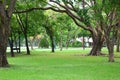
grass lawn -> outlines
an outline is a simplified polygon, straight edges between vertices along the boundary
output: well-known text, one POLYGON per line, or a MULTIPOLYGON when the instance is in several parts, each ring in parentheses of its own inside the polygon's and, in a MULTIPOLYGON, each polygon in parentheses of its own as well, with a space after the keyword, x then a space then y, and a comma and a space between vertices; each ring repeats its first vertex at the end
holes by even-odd
POLYGON ((109 63, 107 57, 97 56, 80 56, 79 54, 87 53, 90 50, 88 49, 86 50, 64 50, 63 52, 57 51, 54 53, 50 53, 50 51, 44 51, 46 50, 41 51, 35 50, 31 52, 31 55, 19 54, 14 58, 8 57, 8 60, 11 66, 10 68, 0 68, 0 80, 120 80, 120 58, 115 58, 115 61, 117 61, 113 63, 109 63))

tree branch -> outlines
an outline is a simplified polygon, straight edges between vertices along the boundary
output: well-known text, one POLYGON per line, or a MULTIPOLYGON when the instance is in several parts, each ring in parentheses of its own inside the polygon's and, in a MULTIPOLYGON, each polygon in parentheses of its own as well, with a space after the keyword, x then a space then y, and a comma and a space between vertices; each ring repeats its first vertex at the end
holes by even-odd
POLYGON ((73 5, 69 2, 68 3, 75 12, 77 12, 77 11, 73 5))
POLYGON ((89 27, 87 27, 79 23, 80 21, 78 23, 78 21, 71 13, 67 12, 67 13, 73 20, 76 24, 77 25, 82 28, 86 30, 92 31, 93 30, 89 27))
POLYGON ((12 16, 12 12, 13 12, 16 1, 17 0, 10 0, 10 2, 7 12, 8 12, 8 16, 11 17, 12 16))
POLYGON ((36 10, 52 10, 58 12, 65 13, 66 11, 65 10, 55 9, 51 7, 48 7, 44 8, 40 7, 38 8, 32 8, 21 11, 18 11, 14 12, 14 14, 19 13, 23 13, 30 12, 36 10))
POLYGON ((16 15, 17 21, 18 22, 20 27, 22 31, 23 32, 24 32, 24 28, 25 28, 24 24, 21 19, 20 15, 18 15, 20 14, 16 15))

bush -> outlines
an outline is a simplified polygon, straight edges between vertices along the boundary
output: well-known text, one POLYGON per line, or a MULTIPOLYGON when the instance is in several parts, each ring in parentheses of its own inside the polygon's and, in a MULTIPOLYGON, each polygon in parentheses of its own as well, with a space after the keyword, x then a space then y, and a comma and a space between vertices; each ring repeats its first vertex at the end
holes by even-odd
POLYGON ((70 43, 70 47, 82 47, 82 43, 77 41, 73 42, 71 45, 70 43))
POLYGON ((49 48, 49 43, 46 37, 42 38, 40 42, 39 47, 44 48, 49 48))

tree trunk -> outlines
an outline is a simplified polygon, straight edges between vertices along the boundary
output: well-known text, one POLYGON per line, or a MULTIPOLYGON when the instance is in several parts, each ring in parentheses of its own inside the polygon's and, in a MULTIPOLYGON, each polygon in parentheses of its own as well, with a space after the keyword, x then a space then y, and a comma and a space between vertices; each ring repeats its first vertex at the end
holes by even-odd
POLYGON ((33 41, 31 39, 30 42, 31 50, 33 50, 33 41))
POLYGON ((28 42, 27 36, 28 24, 28 13, 26 13, 26 18, 24 31, 25 40, 27 52, 27 55, 30 55, 30 52, 28 42))
MULTIPOLYGON (((30 46, 31 46, 31 50, 33 50, 34 49, 34 45, 33 44, 35 42, 35 37, 37 40, 39 37, 37 37, 37 35, 34 36, 29 38, 30 46), (36 37, 37 37, 37 38, 36 37)), ((39 43, 36 43, 39 44, 39 43)))
POLYGON ((107 44, 107 46, 109 54, 109 62, 114 62, 114 42, 110 41, 111 40, 106 40, 107 44))
POLYGON ((16 0, 11 0, 9 4, 8 8, 6 8, 6 1, 2 0, 4 1, 0 1, 0 67, 5 67, 9 65, 7 60, 6 53, 7 45, 10 32, 10 22, 12 14, 12 10, 13 11, 16 0))
POLYGON ((61 52, 63 48, 62 44, 63 46, 62 35, 60 38, 60 50, 61 52))
POLYGON ((56 52, 55 51, 54 48, 55 50, 54 40, 53 36, 50 36, 51 43, 52 51, 52 52, 56 52))
POLYGON ((85 39, 83 35, 83 39, 82 43, 83 51, 85 48, 85 39))
POLYGON ((119 50, 120 44, 120 40, 118 36, 118 38, 116 48, 116 52, 120 52, 120 48, 119 50))
POLYGON ((114 62, 114 46, 113 45, 109 45, 108 47, 109 55, 109 62, 114 62))
POLYGON ((114 62, 114 52, 113 54, 112 50, 110 50, 109 55, 109 62, 114 62))
POLYGON ((98 41, 97 41, 93 43, 93 45, 92 49, 89 54, 90 55, 96 56, 100 53, 97 52, 101 52, 97 50, 99 50, 98 47, 99 43, 98 45, 98 41))
POLYGON ((117 37, 117 45, 116 52, 120 52, 120 48, 119 50, 120 44, 120 18, 118 24, 117 37))
POLYGON ((104 41, 100 39, 102 38, 99 36, 97 37, 93 40, 93 45, 92 49, 89 54, 89 55, 98 56, 96 55, 101 55, 101 49, 104 41))
POLYGON ((14 32, 14 38, 15 46, 17 53, 19 52, 18 47, 16 46, 18 46, 17 42, 17 38, 14 32))
POLYGON ((9 42, 11 53, 11 57, 15 57, 13 50, 13 40, 11 36, 11 41, 9 38, 9 42))
POLYGON ((62 33, 62 29, 61 31, 60 38, 60 50, 61 52, 63 48, 62 44, 63 45, 62 33))
POLYGON ((68 30, 67 38, 66 45, 66 49, 68 49, 70 41, 69 38, 70 40, 70 30, 68 30))
POLYGON ((24 33, 25 41, 27 53, 27 55, 30 55, 30 52, 28 42, 27 35, 28 34, 24 33))
MULTIPOLYGON (((7 41, 8 38, 4 36, 4 38, 2 34, 2 37, 0 34, 0 39, 1 37, 0 42, 0 67, 4 67, 8 66, 7 58, 6 57, 6 53, 7 43, 8 39, 7 41)), ((0 32, 1 34, 1 29, 0 32)))
POLYGON ((8 22, 2 22, 4 23, 0 23, 0 67, 4 67, 8 66, 8 64, 6 56, 6 52, 8 39, 9 35, 10 29, 7 23, 8 22))
POLYGON ((20 36, 20 32, 18 32, 19 38, 19 53, 21 53, 21 45, 20 36))
POLYGON ((11 57, 15 57, 13 50, 13 36, 11 31, 11 36, 10 34, 11 40, 9 37, 9 40, 8 38, 10 47, 11 53, 11 57))

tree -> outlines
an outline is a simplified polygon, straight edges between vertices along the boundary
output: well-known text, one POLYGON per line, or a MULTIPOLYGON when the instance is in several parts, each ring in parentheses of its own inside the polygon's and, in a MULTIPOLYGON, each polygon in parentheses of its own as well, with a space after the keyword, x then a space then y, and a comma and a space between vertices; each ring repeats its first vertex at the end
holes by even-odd
POLYGON ((62 14, 58 13, 60 14, 55 15, 57 19, 56 22, 56 26, 58 27, 57 31, 58 35, 55 37, 58 37, 59 46, 61 51, 62 51, 62 46, 66 47, 67 50, 70 44, 71 44, 71 40, 75 39, 79 33, 80 32, 80 28, 78 28, 71 18, 67 15, 66 14, 62 14))
POLYGON ((114 5, 115 6, 111 5, 114 4, 110 2, 107 4, 112 6, 109 6, 109 9, 108 6, 105 6, 105 9, 108 9, 108 12, 107 11, 105 12, 106 14, 109 13, 108 14, 106 18, 108 21, 104 22, 106 21, 102 22, 101 20, 102 23, 101 24, 104 31, 105 36, 108 50, 109 52, 109 60, 110 62, 114 62, 114 45, 117 39, 117 35, 119 30, 119 17, 120 15, 119 15, 117 7, 114 5))
POLYGON ((28 26, 29 24, 28 32, 28 36, 29 36, 32 38, 29 40, 32 48, 33 44, 33 43, 37 42, 39 48, 40 38, 36 38, 39 36, 43 33, 44 33, 44 27, 43 29, 42 25, 44 21, 44 16, 45 16, 43 11, 39 10, 41 11, 34 11, 29 13, 29 22, 28 26))
POLYGON ((30 52, 28 44, 28 35, 27 37, 28 33, 28 13, 26 13, 25 17, 25 21, 23 21, 21 16, 19 15, 16 16, 16 18, 18 22, 22 32, 23 32, 25 40, 26 48, 27 51, 27 55, 30 55, 30 52), (25 22, 25 23, 24 24, 24 22, 25 22))
MULTIPOLYGON (((55 35, 54 37, 55 33, 53 32, 55 32, 53 27, 52 22, 49 22, 51 18, 52 17, 46 17, 45 24, 44 22, 43 26, 45 29, 47 34, 50 38, 52 50, 53 53, 55 50, 55 35)), ((53 23, 54 23, 54 22, 53 21, 53 23)))
POLYGON ((21 33, 20 35, 21 31, 19 25, 18 26, 17 21, 15 15, 13 15, 11 19, 11 23, 12 22, 10 26, 11 26, 11 28, 10 33, 11 31, 9 38, 9 43, 11 51, 11 57, 15 57, 14 50, 18 51, 16 52, 19 53, 21 52, 21 47, 20 49, 21 42, 20 44, 21 40, 20 42, 21 33))
MULTIPOLYGON (((27 15, 23 14, 17 14, 17 18, 19 23, 22 28, 21 28, 23 33, 25 37, 26 43, 27 53, 31 52, 29 50, 28 43, 28 39, 26 39, 30 36, 34 36, 35 39, 35 36, 39 34, 41 30, 40 26, 41 27, 42 26, 42 22, 43 18, 42 17, 44 16, 42 11, 35 11, 31 12, 28 12, 27 15)), ((21 0, 17 2, 16 11, 19 10, 33 7, 34 6, 41 6, 39 5, 44 6, 46 5, 46 4, 42 2, 42 0, 41 1, 37 0, 36 1, 30 0, 21 0)), ((29 40, 32 47, 32 44, 34 40, 33 38, 33 40, 29 40)))
MULTIPOLYGON (((82 37, 82 46, 84 50, 85 48, 86 43, 85 45, 86 41, 85 43, 85 36, 88 40, 89 41, 89 39, 91 36, 89 32, 90 31, 87 31, 83 29, 81 29, 78 35, 78 37, 82 37)), ((89 43, 90 42, 88 42, 88 43, 89 43)))
POLYGON ((5 0, 1 0, 0 3, 0 67, 4 67, 8 66, 8 62, 6 56, 6 50, 7 46, 8 38, 10 34, 10 24, 12 13, 13 12, 16 1, 17 0, 10 0, 9 2, 5 0), (9 5, 7 5, 8 2, 9 5), (8 6, 8 8, 5 7, 8 6))

